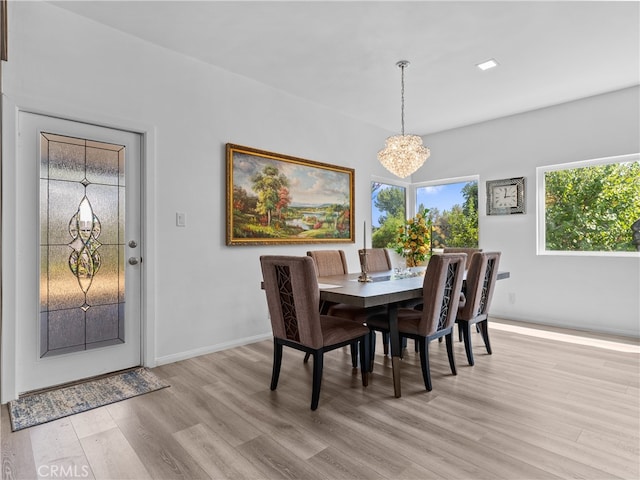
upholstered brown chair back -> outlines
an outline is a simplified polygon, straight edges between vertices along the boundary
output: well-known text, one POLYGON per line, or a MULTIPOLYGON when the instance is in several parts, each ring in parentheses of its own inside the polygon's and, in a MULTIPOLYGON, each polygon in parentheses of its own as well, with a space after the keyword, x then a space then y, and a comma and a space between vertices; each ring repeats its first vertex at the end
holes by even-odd
POLYGON ((323 339, 318 308, 319 300, 319 291, 315 267, 312 258, 308 257, 282 256, 261 256, 260 259, 270 318, 274 337, 289 340, 311 348, 321 348, 323 344, 323 339))
POLYGON ((466 276, 466 303, 458 313, 458 319, 465 320, 471 320, 478 316, 488 314, 489 309, 497 276, 500 257, 500 252, 477 252, 472 255, 471 263, 466 276))
POLYGON ((450 327, 455 321, 457 314, 465 268, 466 254, 462 253, 434 255, 430 258, 425 275, 423 286, 423 293, 424 305, 421 318, 417 328, 419 335, 429 336, 440 330, 450 327))
MULTIPOLYGON (((375 248, 371 249, 366 249, 367 257, 367 266, 369 272, 378 272, 390 270, 392 269, 392 265, 390 257, 388 251, 384 248, 375 248)), ((358 252, 360 259, 364 250, 361 248, 358 252)))
POLYGON ((479 248, 457 247, 445 247, 442 252, 446 254, 449 253, 465 253, 467 256, 465 269, 467 270, 470 268, 472 255, 477 252, 481 252, 483 250, 479 248))
POLYGON ((316 250, 314 251, 308 251, 307 255, 312 258, 317 270, 317 276, 324 276, 339 275, 348 273, 348 268, 345 254, 343 250, 316 250))

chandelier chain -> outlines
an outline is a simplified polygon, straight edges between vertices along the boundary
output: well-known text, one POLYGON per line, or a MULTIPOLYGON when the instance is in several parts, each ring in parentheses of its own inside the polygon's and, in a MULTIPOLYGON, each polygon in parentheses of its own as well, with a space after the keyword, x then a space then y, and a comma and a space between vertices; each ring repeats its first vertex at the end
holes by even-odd
POLYGON ((401 70, 401 133, 404 137, 405 132, 404 117, 404 93, 405 89, 404 84, 404 74, 405 64, 401 64, 400 66, 401 70))
POLYGON ((430 155, 429 149, 425 147, 422 142, 422 138, 416 135, 405 135, 404 115, 405 101, 404 69, 411 64, 406 60, 402 60, 396 63, 397 67, 401 68, 401 135, 395 135, 387 138, 384 149, 378 151, 378 158, 381 163, 387 170, 401 178, 405 178, 419 169, 430 155))

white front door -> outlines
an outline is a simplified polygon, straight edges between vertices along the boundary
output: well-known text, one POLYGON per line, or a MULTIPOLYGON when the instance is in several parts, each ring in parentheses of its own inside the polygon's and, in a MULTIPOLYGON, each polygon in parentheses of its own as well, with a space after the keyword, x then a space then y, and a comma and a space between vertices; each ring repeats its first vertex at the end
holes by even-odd
POLYGON ((17 192, 15 244, 16 248, 16 391, 21 393, 140 365, 141 361, 141 194, 141 136, 134 133, 20 111, 18 119, 18 146, 16 172, 17 192))

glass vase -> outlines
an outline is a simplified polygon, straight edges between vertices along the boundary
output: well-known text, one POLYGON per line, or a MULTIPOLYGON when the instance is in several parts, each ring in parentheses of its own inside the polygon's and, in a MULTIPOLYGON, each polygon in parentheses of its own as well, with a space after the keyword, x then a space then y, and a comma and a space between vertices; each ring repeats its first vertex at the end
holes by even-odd
POLYGON ((405 257, 406 267, 407 269, 411 269, 411 268, 416 266, 416 261, 414 256, 413 255, 409 255, 405 257))

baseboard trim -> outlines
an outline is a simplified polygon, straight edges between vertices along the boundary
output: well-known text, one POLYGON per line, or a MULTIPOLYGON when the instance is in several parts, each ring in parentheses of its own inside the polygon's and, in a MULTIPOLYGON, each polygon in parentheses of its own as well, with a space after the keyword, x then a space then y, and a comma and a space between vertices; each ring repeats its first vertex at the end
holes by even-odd
POLYGON ((498 330, 556 341, 622 352, 640 354, 640 342, 627 337, 615 336, 599 333, 589 333, 584 331, 572 329, 566 329, 522 322, 507 321, 503 319, 496 319, 492 318, 490 323, 493 330, 498 330))
POLYGON ((214 345, 209 346, 159 357, 156 357, 156 366, 164 365, 191 358, 228 349, 254 343, 272 338, 272 332, 263 334, 214 345))
POLYGON ((586 328, 582 325, 578 326, 571 324, 551 323, 542 321, 534 321, 530 319, 517 318, 491 314, 489 317, 491 321, 502 322, 515 325, 522 325, 523 327, 544 329, 552 331, 568 331, 598 338, 610 337, 614 341, 619 341, 632 343, 636 343, 640 341, 640 335, 637 335, 632 332, 622 331, 615 329, 592 329, 586 328))

